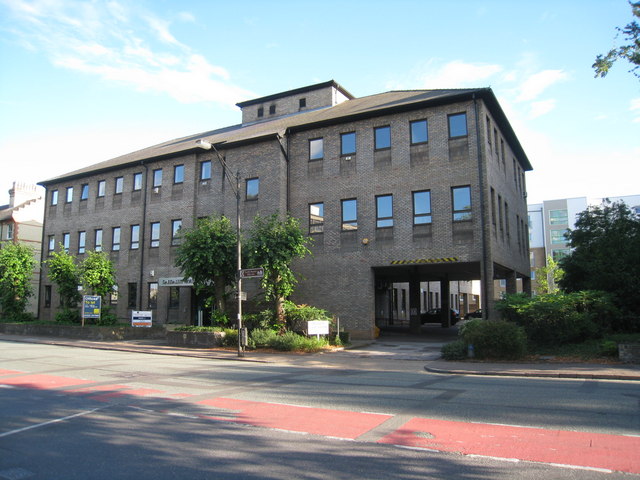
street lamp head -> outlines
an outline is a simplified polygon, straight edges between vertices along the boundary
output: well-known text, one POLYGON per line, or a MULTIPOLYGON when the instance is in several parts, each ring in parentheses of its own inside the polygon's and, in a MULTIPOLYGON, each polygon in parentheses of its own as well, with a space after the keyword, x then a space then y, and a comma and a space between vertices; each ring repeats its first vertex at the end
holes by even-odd
POLYGON ((212 144, 209 142, 203 139, 200 139, 196 141, 196 145, 200 148, 204 149, 205 150, 209 150, 212 148, 212 144))

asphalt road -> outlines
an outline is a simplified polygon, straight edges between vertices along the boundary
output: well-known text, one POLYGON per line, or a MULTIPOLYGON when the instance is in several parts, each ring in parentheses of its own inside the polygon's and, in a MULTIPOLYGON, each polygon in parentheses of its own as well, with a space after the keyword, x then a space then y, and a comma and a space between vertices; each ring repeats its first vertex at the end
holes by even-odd
POLYGON ((325 365, 320 359, 297 366, 290 356, 287 364, 210 360, 7 342, 0 342, 0 479, 151 478, 625 478, 630 475, 604 472, 614 469, 637 473, 635 463, 605 463, 588 470, 574 468, 584 459, 595 459, 598 442, 615 442, 605 447, 621 458, 632 456, 624 448, 636 448, 640 429, 640 388, 637 382, 476 377, 426 374, 420 362, 403 361, 380 369, 359 369, 355 359, 325 365), (546 444, 561 436, 563 444, 576 443, 566 462, 540 455, 530 437, 548 434, 546 444), (437 426, 453 434, 453 449, 432 438, 437 426), (501 428, 508 437, 496 445, 498 455, 488 454, 484 447, 501 434, 501 428), (475 447, 466 432, 479 431, 483 441, 475 447), (505 444, 521 442, 521 448, 501 456, 505 444), (573 467, 564 469, 550 463, 565 463, 573 467))

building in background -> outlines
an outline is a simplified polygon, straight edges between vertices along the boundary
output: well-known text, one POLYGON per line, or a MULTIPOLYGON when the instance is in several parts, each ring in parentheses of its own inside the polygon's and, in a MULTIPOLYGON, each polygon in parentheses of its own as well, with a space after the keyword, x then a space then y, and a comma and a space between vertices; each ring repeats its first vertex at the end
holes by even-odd
POLYGON ((27 311, 36 315, 38 314, 37 304, 39 296, 39 283, 42 239, 44 208, 44 200, 37 190, 36 186, 13 181, 13 185, 9 192, 10 199, 8 205, 0 205, 0 249, 5 242, 20 243, 31 247, 37 262, 36 269, 32 278, 32 284, 34 295, 28 304, 27 311))
MULTIPOLYGON (((532 167, 491 88, 469 89, 395 91, 357 98, 335 82, 330 81, 239 103, 243 123, 174 140, 40 182, 46 189, 44 256, 61 246, 80 258, 89 250, 106 250, 117 268, 117 285, 110 302, 121 320, 130 317, 131 310, 152 310, 155 323, 194 323, 199 316, 200 302, 174 265, 181 228, 192 228, 201 216, 224 215, 236 221, 236 197, 225 177, 238 175, 240 186, 240 213, 245 229, 255 216, 289 212, 313 239, 313 255, 293 263, 299 282, 292 300, 328 309, 355 338, 372 338, 376 327, 398 326, 419 333, 423 311, 438 305, 446 322, 448 309, 456 305, 464 313, 477 307, 480 298, 494 299, 495 279, 504 279, 508 291, 530 291, 530 275, 525 173, 532 167), (480 293, 465 286, 479 281, 480 293), (397 322, 399 310, 403 312, 403 322, 397 322)), ((57 295, 44 270, 40 318, 54 319, 57 295)), ((248 310, 257 291, 248 280, 248 310)), ((483 302, 484 316, 492 316, 492 302, 483 302)))

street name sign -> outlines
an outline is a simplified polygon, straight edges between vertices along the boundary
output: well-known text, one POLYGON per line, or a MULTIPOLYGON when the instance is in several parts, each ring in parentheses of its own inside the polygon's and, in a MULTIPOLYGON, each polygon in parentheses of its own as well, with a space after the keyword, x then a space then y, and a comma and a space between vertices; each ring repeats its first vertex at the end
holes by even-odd
POLYGON ((240 278, 262 278, 264 275, 264 269, 262 268, 254 268, 250 269, 241 269, 240 272, 240 278))

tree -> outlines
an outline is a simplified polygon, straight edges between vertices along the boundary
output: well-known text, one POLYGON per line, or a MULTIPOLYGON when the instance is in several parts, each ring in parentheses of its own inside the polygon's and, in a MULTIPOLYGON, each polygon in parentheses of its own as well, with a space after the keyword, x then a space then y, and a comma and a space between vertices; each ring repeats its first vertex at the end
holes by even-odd
POLYGON ((20 319, 24 314, 28 300, 33 294, 33 289, 31 285, 31 279, 36 262, 31 248, 20 244, 8 243, 3 245, 0 251, 0 306, 5 316, 15 319, 20 319))
POLYGON ((226 312, 225 290, 227 286, 232 285, 235 279, 237 256, 237 237, 228 218, 222 216, 200 219, 195 228, 182 233, 182 242, 178 249, 175 264, 181 271, 185 278, 192 278, 197 295, 204 294, 221 313, 226 312))
POLYGON ((61 306, 66 310, 76 308, 81 296, 77 289, 81 282, 80 273, 73 256, 66 252, 61 244, 61 251, 52 253, 51 258, 45 261, 49 269, 48 275, 52 282, 56 284, 61 300, 61 306))
POLYGON ((556 293, 558 290, 558 285, 564 274, 564 270, 559 265, 551 256, 547 256, 546 262, 546 266, 536 269, 536 281, 538 286, 537 290, 539 294, 543 294, 556 293))
POLYGON ((561 289, 569 292, 584 290, 599 290, 613 293, 618 305, 630 312, 640 314, 640 236, 640 220, 623 202, 613 203, 606 201, 602 205, 592 207, 578 214, 574 229, 567 234, 572 253, 559 261, 560 265, 565 272, 560 282, 561 289))
POLYGON ((311 239, 304 235, 300 227, 298 220, 288 215, 284 219, 280 219, 277 213, 265 218, 256 215, 250 233, 250 237, 247 243, 247 250, 250 264, 254 267, 261 267, 265 270, 261 285, 264 290, 266 300, 273 303, 275 313, 279 322, 284 324, 284 301, 293 291, 294 287, 297 282, 291 268, 292 261, 296 258, 302 258, 311 252, 308 248, 311 239))
POLYGON ((113 291, 113 287, 116 283, 116 276, 113 264, 108 255, 104 252, 89 251, 87 256, 79 267, 80 278, 83 285, 91 295, 98 295, 105 299, 113 291))
MULTIPOLYGON (((606 55, 598 55, 595 62, 592 66, 595 71, 595 77, 605 77, 616 60, 623 59, 629 61, 633 66, 630 71, 637 77, 640 78, 640 73, 637 72, 640 65, 640 25, 635 20, 627 24, 624 28, 616 27, 618 32, 623 34, 625 41, 630 43, 620 47, 611 49, 606 55)), ((640 2, 629 2, 632 9, 632 13, 635 17, 640 18, 640 2)))

